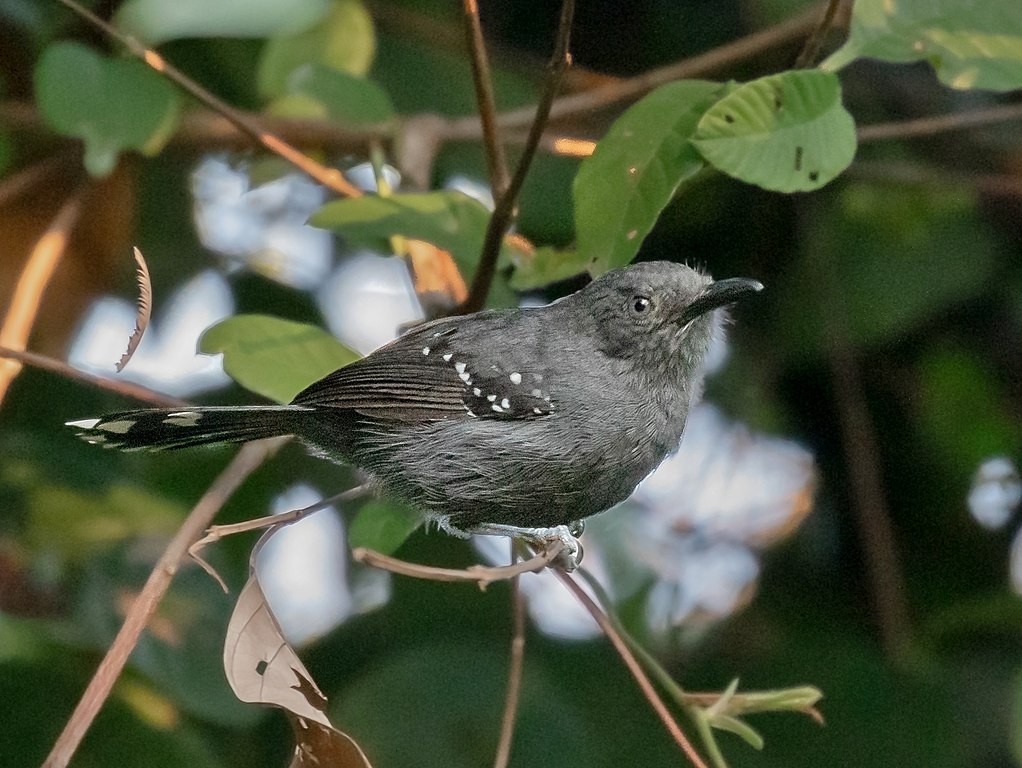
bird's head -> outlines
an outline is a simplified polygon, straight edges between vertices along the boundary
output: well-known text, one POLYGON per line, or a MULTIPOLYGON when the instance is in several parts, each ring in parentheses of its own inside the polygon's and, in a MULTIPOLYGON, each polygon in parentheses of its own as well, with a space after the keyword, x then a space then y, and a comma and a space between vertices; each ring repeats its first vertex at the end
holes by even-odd
POLYGON ((680 368, 682 372, 698 370, 719 321, 714 311, 762 288, 758 281, 746 278, 737 278, 715 281, 708 275, 684 265, 662 261, 635 264, 608 272, 595 280, 578 294, 583 310, 588 311, 596 322, 600 348, 608 356, 629 361, 654 373, 673 375, 680 368))

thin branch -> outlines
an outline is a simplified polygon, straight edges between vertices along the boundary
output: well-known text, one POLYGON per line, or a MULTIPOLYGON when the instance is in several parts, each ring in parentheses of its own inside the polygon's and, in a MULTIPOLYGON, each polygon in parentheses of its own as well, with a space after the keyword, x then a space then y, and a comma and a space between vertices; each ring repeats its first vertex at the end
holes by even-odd
POLYGON ((215 580, 226 594, 229 590, 225 581, 208 561, 201 556, 200 552, 208 546, 230 536, 242 533, 294 524, 309 515, 337 503, 353 500, 369 493, 372 489, 367 485, 360 485, 319 501, 306 507, 281 513, 248 520, 233 524, 213 525, 207 529, 204 536, 190 545, 187 553, 209 576, 215 580))
POLYGON ((146 626, 158 607, 191 543, 201 536, 219 510, 246 478, 266 460, 285 441, 279 438, 246 443, 200 499, 166 548, 130 609, 122 626, 45 761, 42 768, 63 768, 67 766, 106 699, 146 626))
POLYGON ((499 197, 487 228, 479 263, 470 288, 468 298, 459 309, 460 313, 477 312, 485 303, 494 275, 502 241, 515 215, 518 197, 545 129, 552 104, 559 89, 564 71, 570 66, 570 37, 575 5, 574 0, 563 0, 561 15, 553 52, 549 65, 546 87, 535 113, 527 140, 513 178, 505 193, 499 197))
POLYGON ((48 181, 59 172, 68 164, 72 157, 70 153, 61 153, 32 164, 0 180, 0 207, 8 205, 44 182, 48 181))
POLYGON ((345 179, 340 171, 322 165, 267 130, 256 120, 221 100, 167 62, 156 52, 142 45, 132 37, 124 34, 74 0, 59 0, 64 5, 125 46, 129 52, 166 77, 206 106, 222 115, 239 129, 269 151, 281 157, 326 187, 343 196, 358 197, 363 193, 345 179))
POLYGON ((60 360, 31 352, 0 347, 0 357, 15 360, 24 365, 52 372, 65 378, 81 382, 119 395, 155 405, 165 407, 188 406, 188 402, 127 381, 121 381, 81 371, 60 360))
MULTIPOLYGON (((80 216, 82 201, 86 187, 82 186, 74 192, 61 207, 33 248, 19 277, 7 312, 0 330, 0 346, 18 350, 25 350, 45 291, 66 251, 71 234, 80 216)), ((21 369, 21 364, 9 357, 0 362, 0 403, 10 385, 21 369)))
MULTIPOLYGON (((520 587, 519 577, 511 579, 512 635, 509 655, 508 682, 499 740, 494 762, 494 768, 507 768, 509 763, 518 713, 524 662, 525 638, 525 599, 520 587)), ((519 543, 511 538, 510 542, 512 566, 517 560, 519 543)))
POLYGON ((1022 119, 1022 103, 1013 103, 975 110, 903 121, 860 126, 857 131, 857 140, 861 144, 877 141, 925 136, 1022 119))
POLYGON ((1022 180, 1019 176, 1007 173, 992 173, 949 171, 916 163, 885 160, 883 161, 856 161, 846 172, 851 177, 896 184, 938 186, 965 185, 982 194, 994 196, 1015 197, 1022 197, 1022 180))
POLYGON ((474 83, 489 176, 493 196, 496 200, 503 196, 509 185, 509 178, 505 153, 497 131, 495 102, 492 77, 481 27, 477 0, 463 0, 467 36, 474 83))
POLYGON ((795 69, 801 69, 813 66, 817 58, 842 4, 842 0, 829 0, 817 26, 806 40, 803 47, 793 65, 795 69))
POLYGON ((557 560, 564 548, 563 542, 555 540, 544 550, 531 558, 509 566, 491 567, 477 565, 464 569, 456 569, 442 568, 412 563, 388 556, 370 549, 359 547, 352 550, 352 557, 355 561, 400 575, 427 580, 446 582, 475 582, 482 589, 495 582, 512 579, 524 573, 543 571, 557 560))
POLYGON ((824 253, 816 253, 809 260, 817 292, 818 309, 825 322, 824 332, 838 418, 838 429, 848 469, 852 509, 862 542, 866 574, 882 642, 888 657, 896 663, 902 661, 910 640, 911 630, 904 579, 899 560, 894 532, 884 491, 879 446, 863 388, 861 373, 849 336, 846 308, 833 266, 824 253))
POLYGON ((560 571, 553 572, 588 611, 606 635, 670 735, 696 768, 708 768, 704 762, 669 711, 625 641, 617 631, 614 624, 592 598, 570 575, 560 571))

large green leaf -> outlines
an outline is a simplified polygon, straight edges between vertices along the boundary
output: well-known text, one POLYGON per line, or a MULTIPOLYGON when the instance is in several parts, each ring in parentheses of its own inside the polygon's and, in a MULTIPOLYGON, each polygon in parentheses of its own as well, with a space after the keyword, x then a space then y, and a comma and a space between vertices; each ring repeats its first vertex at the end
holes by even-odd
POLYGON ((129 59, 105 59, 90 49, 77 43, 63 42, 48 46, 35 66, 34 81, 37 102, 43 118, 59 133, 83 139, 85 146, 84 163, 89 172, 97 177, 112 171, 121 150, 134 149, 150 154, 157 153, 172 133, 179 113, 179 97, 175 89, 163 78, 140 62, 129 59))
POLYGON ((895 62, 927 61, 934 67, 940 80, 954 89, 980 88, 1002 91, 1022 88, 1022 7, 1015 0, 914 0, 910 2, 891 2, 887 0, 855 0, 848 41, 820 65, 823 69, 836 71, 860 56, 895 62))
POLYGON ((689 141, 702 115, 723 94, 724 86, 706 81, 685 81, 665 85, 655 90, 628 109, 613 125, 594 151, 580 166, 573 187, 578 257, 590 261, 590 271, 595 275, 630 262, 661 212, 685 181, 691 178, 705 165, 689 141))
POLYGON ((480 202, 455 190, 417 194, 398 194, 388 197, 366 195, 360 198, 335 200, 326 204, 310 217, 309 224, 335 231, 352 242, 382 251, 390 251, 389 238, 395 235, 428 242, 451 253, 463 274, 471 274, 478 259, 490 213, 480 202))
POLYGON ((712 106, 701 119, 692 142, 707 161, 726 174, 769 190, 784 192, 812 191, 828 183, 851 163, 856 149, 855 127, 852 118, 842 105, 840 84, 835 74, 809 70, 788 72, 762 78, 740 86, 712 106))
POLYGON ((337 369, 358 359, 359 355, 342 344, 327 332, 315 326, 262 315, 236 315, 209 328, 202 336, 199 346, 200 351, 207 354, 224 353, 224 369, 237 382, 248 389, 278 402, 287 403, 305 387, 337 369))
POLYGON ((284 95, 289 91, 288 79, 295 71, 308 64, 319 64, 360 78, 367 73, 375 57, 376 39, 372 21, 361 0, 334 0, 330 5, 329 11, 315 26, 295 34, 282 30, 268 41, 262 52, 257 75, 258 90, 264 97, 270 99, 284 95))
POLYGON ((394 109, 387 94, 377 84, 363 78, 354 76, 336 69, 313 63, 301 67, 293 72, 288 80, 289 97, 309 97, 325 107, 328 116, 352 125, 382 123, 394 118, 394 109))
POLYGON ((324 15, 329 5, 329 0, 247 0, 241 2, 198 0, 128 0, 119 9, 113 20, 121 30, 151 45, 155 45, 172 39, 195 37, 265 37, 269 35, 293 33, 308 27, 324 15))
POLYGON ((590 265, 590 259, 573 250, 560 250, 550 247, 540 247, 530 254, 514 255, 511 259, 515 266, 509 282, 511 288, 518 291, 532 290, 585 273, 590 265))

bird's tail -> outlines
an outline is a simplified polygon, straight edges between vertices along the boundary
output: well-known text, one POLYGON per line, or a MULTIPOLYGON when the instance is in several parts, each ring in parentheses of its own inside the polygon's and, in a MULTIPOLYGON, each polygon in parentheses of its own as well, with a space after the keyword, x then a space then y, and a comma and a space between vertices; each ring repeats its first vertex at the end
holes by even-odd
POLYGON ((286 405, 282 406, 214 407, 199 407, 168 409, 150 409, 119 412, 96 419, 67 422, 67 426, 77 429, 79 437, 88 442, 122 450, 169 449, 216 443, 235 443, 264 438, 296 434, 304 416, 311 409, 286 405))

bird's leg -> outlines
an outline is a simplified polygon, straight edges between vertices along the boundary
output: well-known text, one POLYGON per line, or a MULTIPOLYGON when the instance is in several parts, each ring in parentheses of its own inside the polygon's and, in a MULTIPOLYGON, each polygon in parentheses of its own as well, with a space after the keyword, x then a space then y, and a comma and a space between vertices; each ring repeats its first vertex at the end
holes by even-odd
POLYGON ((564 548, 554 563, 569 573, 576 569, 581 562, 583 555, 583 548, 576 535, 581 535, 581 521, 569 525, 560 525, 552 527, 540 527, 534 528, 500 524, 485 523, 472 528, 467 532, 479 535, 496 535, 520 539, 541 549, 546 549, 554 542, 560 542, 564 548))

